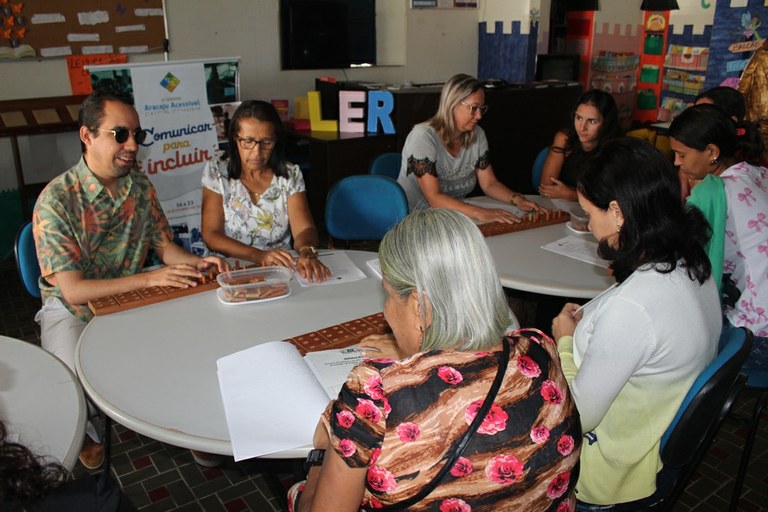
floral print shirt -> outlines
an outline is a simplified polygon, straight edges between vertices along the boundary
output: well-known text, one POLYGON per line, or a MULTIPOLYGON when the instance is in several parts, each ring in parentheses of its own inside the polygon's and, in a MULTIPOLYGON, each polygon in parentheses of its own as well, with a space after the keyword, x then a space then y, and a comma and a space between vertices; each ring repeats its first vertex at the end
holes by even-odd
POLYGON ((430 174, 438 178, 441 192, 454 198, 461 199, 471 193, 477 183, 477 170, 481 172, 490 165, 487 139, 482 128, 475 126, 475 139, 468 147, 462 148, 457 156, 451 155, 433 128, 426 123, 415 125, 409 134, 402 150, 403 158, 406 162, 405 167, 401 169, 398 181, 405 191, 411 211, 428 208, 430 206, 424 197, 418 183, 418 178, 426 174, 430 174))
POLYGON ((227 160, 212 159, 206 164, 202 178, 202 186, 222 196, 223 200, 225 220, 225 233, 229 237, 261 250, 280 248, 290 249, 291 235, 288 213, 288 198, 293 194, 305 192, 305 185, 300 169, 297 165, 287 164, 288 177, 280 177, 275 175, 269 187, 259 198, 255 205, 252 201, 248 191, 239 179, 229 179, 227 172, 227 160))
POLYGON ((77 317, 86 322, 93 316, 87 305, 68 304, 59 287, 48 282, 45 277, 63 271, 81 271, 86 279, 107 279, 133 275, 142 269, 150 247, 159 247, 173 240, 173 236, 153 186, 146 175, 136 170, 119 179, 116 196, 112 197, 91 172, 83 157, 79 163, 63 174, 53 179, 40 194, 33 213, 33 231, 38 259, 41 270, 40 285, 43 303, 50 297, 56 297, 77 317))
MULTIPOLYGON (((323 416, 333 447, 350 467, 367 467, 367 483, 361 509, 370 510, 402 501, 417 493, 435 477, 476 415, 496 374, 501 352, 463 352, 448 350, 436 350, 416 354, 402 361, 368 360, 352 370, 337 399, 330 403, 323 416)), ((567 512, 574 510, 573 488, 576 482, 581 440, 579 416, 562 372, 554 343, 543 334, 515 335, 508 338, 511 347, 509 364, 502 385, 486 418, 452 469, 429 495, 408 510, 450 512, 513 510, 567 512)))

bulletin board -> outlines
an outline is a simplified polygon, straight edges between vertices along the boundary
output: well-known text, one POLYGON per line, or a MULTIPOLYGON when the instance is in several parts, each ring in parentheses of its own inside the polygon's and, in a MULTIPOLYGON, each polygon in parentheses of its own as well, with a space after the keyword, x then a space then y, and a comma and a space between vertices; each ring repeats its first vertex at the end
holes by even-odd
POLYGON ((163 51, 163 44, 166 37, 163 0, 81 0, 73 1, 51 0, 0 0, 0 59, 65 57, 71 55, 107 54, 120 53, 127 54, 163 51))

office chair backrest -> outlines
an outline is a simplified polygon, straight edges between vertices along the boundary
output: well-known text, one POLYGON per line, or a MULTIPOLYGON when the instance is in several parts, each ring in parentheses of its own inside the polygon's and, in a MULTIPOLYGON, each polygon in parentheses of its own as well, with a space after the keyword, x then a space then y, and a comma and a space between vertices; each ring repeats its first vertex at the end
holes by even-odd
POLYGON ((549 151, 549 147, 545 147, 539 152, 534 161, 532 171, 532 184, 535 191, 538 192, 541 181, 541 177, 544 164, 549 151))
POLYGON ((41 297, 38 281, 41 274, 36 254, 36 250, 32 232, 32 223, 31 221, 24 224, 17 233, 14 245, 14 252, 21 282, 28 294, 36 298, 41 297))
POLYGON ((727 411, 722 411, 727 402, 732 387, 751 348, 752 334, 748 329, 731 327, 725 330, 721 335, 723 339, 722 348, 719 354, 700 374, 691 387, 680 406, 676 415, 661 440, 662 458, 667 466, 678 467, 687 463, 691 455, 704 440, 706 431, 712 428, 707 426, 718 421, 718 415, 724 416, 727 411), (698 430, 702 435, 694 435, 694 430, 698 430))
POLYGON ((335 184, 328 193, 325 210, 325 223, 328 233, 334 238, 342 240, 381 240, 386 232, 396 223, 408 214, 408 203, 404 192, 397 182, 388 177, 368 174, 351 176, 344 178, 335 184))
POLYGON ((662 507, 651 507, 654 511, 658 508, 669 509, 683 491, 687 483, 712 441, 723 419, 730 409, 746 380, 740 369, 750 351, 752 343, 752 335, 749 330, 741 328, 728 328, 721 334, 722 348, 718 355, 699 375, 684 398, 676 415, 662 437, 660 447, 661 458, 664 465, 663 471, 672 471, 677 473, 667 495, 663 497, 662 507))
POLYGON ((376 157, 372 162, 369 173, 375 175, 387 176, 395 180, 398 178, 401 166, 401 153, 393 152, 388 153, 384 153, 376 157))

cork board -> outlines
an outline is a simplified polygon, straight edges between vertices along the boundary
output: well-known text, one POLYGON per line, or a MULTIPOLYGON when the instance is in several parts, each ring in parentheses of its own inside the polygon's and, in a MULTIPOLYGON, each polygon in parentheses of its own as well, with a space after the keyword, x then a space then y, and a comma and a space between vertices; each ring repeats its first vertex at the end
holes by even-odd
POLYGON ((76 1, 46 0, 10 0, 0 5, 0 59, 39 58, 65 57, 70 55, 121 54, 156 52, 162 51, 165 34, 164 12, 162 0, 80 0, 76 1))

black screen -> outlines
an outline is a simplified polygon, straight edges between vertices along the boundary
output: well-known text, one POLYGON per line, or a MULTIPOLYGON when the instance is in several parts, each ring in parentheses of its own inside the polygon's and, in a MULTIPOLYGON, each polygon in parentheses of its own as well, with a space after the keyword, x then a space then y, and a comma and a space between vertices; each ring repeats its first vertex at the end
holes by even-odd
POLYGON ((577 81, 579 77, 580 60, 580 56, 575 54, 541 54, 537 56, 536 71, 536 80, 549 80, 572 81, 577 81))
POLYGON ((281 0, 280 8, 281 28, 281 52, 283 69, 312 69, 345 68, 361 64, 376 64, 375 0, 281 0))

